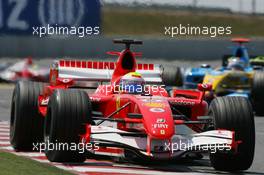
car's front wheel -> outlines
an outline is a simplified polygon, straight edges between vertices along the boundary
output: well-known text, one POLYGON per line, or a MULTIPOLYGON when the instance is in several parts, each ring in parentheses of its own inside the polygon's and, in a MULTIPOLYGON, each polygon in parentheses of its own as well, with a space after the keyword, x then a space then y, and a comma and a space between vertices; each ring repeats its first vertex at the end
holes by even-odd
POLYGON ((48 159, 53 162, 81 162, 85 161, 86 157, 85 151, 81 150, 79 146, 80 144, 81 134, 84 134, 85 130, 85 124, 91 124, 91 103, 88 95, 86 92, 77 90, 56 90, 51 97, 48 106, 48 110, 47 115, 45 119, 44 136, 45 140, 45 146, 46 148, 45 153, 48 159), (56 147, 54 145, 62 145, 56 147))
POLYGON ((210 158, 212 166, 217 170, 228 171, 234 171, 247 170, 251 165, 253 161, 254 156, 255 142, 255 128, 253 111, 250 103, 248 99, 243 97, 218 97, 213 100, 210 106, 209 110, 209 114, 213 120, 213 129, 223 129, 230 130, 235 132, 235 141, 242 141, 238 146, 237 152, 233 153, 221 153, 219 152, 210 154, 210 158))

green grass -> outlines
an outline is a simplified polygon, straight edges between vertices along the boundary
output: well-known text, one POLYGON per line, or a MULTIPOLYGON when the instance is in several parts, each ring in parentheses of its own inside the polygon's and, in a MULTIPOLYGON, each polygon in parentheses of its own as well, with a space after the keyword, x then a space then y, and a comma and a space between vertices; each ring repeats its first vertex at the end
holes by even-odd
POLYGON ((205 12, 206 13, 199 12, 181 11, 173 10, 145 9, 125 8, 103 7, 102 18, 102 23, 103 33, 108 36, 115 35, 131 35, 154 36, 164 36, 164 26, 177 26, 180 24, 186 25, 189 24, 192 26, 232 26, 232 36, 240 36, 249 37, 264 36, 264 17, 262 16, 236 15, 232 14, 205 12))
POLYGON ((44 163, 40 163, 29 159, 24 157, 14 155, 14 154, 9 153, 0 151, 0 174, 3 175, 37 175, 35 174, 42 175, 59 175, 57 174, 65 175, 69 175, 72 174, 57 168, 44 163))

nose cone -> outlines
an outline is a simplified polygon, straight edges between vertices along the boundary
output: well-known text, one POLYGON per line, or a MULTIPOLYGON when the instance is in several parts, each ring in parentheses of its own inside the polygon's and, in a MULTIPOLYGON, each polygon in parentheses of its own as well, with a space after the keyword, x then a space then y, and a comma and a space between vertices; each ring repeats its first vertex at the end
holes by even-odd
POLYGON ((141 105, 141 112, 143 116, 144 121, 144 125, 147 132, 152 138, 163 139, 167 139, 171 138, 174 134, 174 122, 170 106, 167 101, 168 100, 163 100, 156 102, 157 101, 146 102, 141 105))
POLYGON ((169 119, 173 117, 165 117, 159 116, 161 117, 155 117, 155 119, 150 123, 146 123, 148 132, 149 130, 149 134, 152 138, 163 139, 168 139, 172 137, 174 133, 174 124, 172 119, 169 119))

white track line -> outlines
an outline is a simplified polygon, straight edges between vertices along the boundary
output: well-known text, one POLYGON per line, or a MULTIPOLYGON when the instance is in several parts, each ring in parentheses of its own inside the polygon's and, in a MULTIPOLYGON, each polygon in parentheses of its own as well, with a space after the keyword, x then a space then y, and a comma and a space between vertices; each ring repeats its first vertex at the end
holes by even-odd
POLYGON ((6 146, 4 147, 0 147, 0 148, 5 150, 14 151, 13 147, 11 146, 6 146))
POLYGON ((45 154, 44 153, 40 153, 36 152, 37 153, 33 152, 15 152, 14 154, 21 156, 32 157, 36 157, 45 156, 45 154))
MULTIPOLYGON (((54 165, 57 167, 64 170, 71 171, 76 171, 80 173, 103 173, 111 173, 115 174, 119 173, 124 174, 131 174, 148 175, 154 175, 152 174, 159 175, 181 175, 184 173, 172 172, 167 172, 151 170, 137 170, 126 168, 128 169, 114 168, 108 168, 92 167, 86 166, 88 167, 75 166, 71 166, 69 167, 61 165, 54 165)), ((186 172, 183 174, 195 174, 200 175, 203 173, 190 173, 186 172)))
POLYGON ((37 162, 44 163, 48 163, 53 166, 56 166, 52 164, 49 160, 45 159, 32 158, 32 160, 39 161, 37 162))

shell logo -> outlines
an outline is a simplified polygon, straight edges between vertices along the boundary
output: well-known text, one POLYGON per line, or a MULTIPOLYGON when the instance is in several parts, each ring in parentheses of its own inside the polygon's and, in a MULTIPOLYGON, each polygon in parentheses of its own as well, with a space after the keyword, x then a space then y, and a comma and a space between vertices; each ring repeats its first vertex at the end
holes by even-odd
POLYGON ((150 102, 148 103, 144 103, 145 106, 153 108, 164 108, 165 106, 165 104, 161 103, 153 102, 155 103, 150 102))

